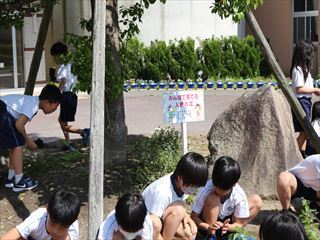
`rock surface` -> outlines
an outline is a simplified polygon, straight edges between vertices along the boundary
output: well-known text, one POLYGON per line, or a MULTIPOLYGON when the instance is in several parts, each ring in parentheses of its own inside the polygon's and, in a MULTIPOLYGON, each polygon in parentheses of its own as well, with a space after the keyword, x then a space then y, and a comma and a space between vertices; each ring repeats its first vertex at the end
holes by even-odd
POLYGON ((224 112, 215 120, 208 134, 209 146, 210 154, 213 160, 225 155, 233 158, 239 161, 241 167, 242 173, 239 183, 244 189, 247 194, 257 193, 264 197, 272 197, 276 195, 276 179, 279 173, 293 166, 303 159, 298 149, 296 138, 293 128, 292 117, 290 107, 283 95, 270 86, 257 89, 254 91, 248 91, 239 98, 224 112))

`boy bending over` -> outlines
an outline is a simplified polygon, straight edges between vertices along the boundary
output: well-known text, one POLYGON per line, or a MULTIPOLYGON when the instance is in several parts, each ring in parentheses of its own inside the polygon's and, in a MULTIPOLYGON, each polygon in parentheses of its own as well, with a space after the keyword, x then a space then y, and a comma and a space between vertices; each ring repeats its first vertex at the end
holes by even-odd
POLYGON ((23 150, 25 145, 30 149, 34 150, 38 147, 34 141, 28 136, 26 131, 25 126, 36 114, 40 108, 45 114, 50 114, 56 110, 62 99, 62 95, 59 89, 53 85, 46 85, 42 90, 39 96, 33 96, 14 94, 0 97, 0 150, 9 150, 9 167, 8 176, 5 182, 5 187, 8 188, 13 189, 13 191, 18 192, 25 190, 30 190, 34 188, 38 185, 38 182, 31 179, 23 175, 23 150))
POLYGON ((24 222, 12 229, 3 236, 0 240, 21 240, 25 239, 42 240, 79 240, 79 229, 77 220, 80 209, 80 201, 74 193, 67 191, 61 190, 54 193, 51 197, 46 208, 40 208, 33 212, 24 222))
MULTIPOLYGON (((278 177, 277 184, 278 199, 279 199, 284 210, 289 210, 291 207, 290 203, 292 198, 304 197, 306 199, 311 201, 311 207, 316 208, 319 214, 320 210, 320 155, 318 154, 316 155, 312 155, 308 157, 289 170, 280 173, 278 177)), ((320 217, 318 213, 318 219, 320 217)))
POLYGON ((207 181, 206 185, 198 193, 192 207, 191 217, 195 222, 199 229, 197 239, 213 236, 219 237, 228 232, 233 232, 238 227, 243 227, 255 217, 260 210, 262 203, 261 198, 257 195, 253 195, 247 199, 246 195, 241 187, 237 183, 240 177, 241 173, 240 167, 238 162, 229 157, 223 156, 216 161, 212 172, 212 179, 207 181))
POLYGON ((208 170, 206 161, 202 155, 192 152, 191 152, 184 155, 177 164, 175 171, 151 183, 142 193, 148 211, 151 215, 153 226, 153 239, 162 240, 173 239, 174 237, 186 239, 194 239, 197 229, 196 225, 187 213, 184 204, 184 202, 188 196, 196 191, 198 187, 205 185, 208 177, 208 170))
POLYGON ((123 240, 142 239, 147 240, 152 239, 153 230, 152 225, 152 221, 148 213, 144 202, 141 195, 126 193, 118 201, 114 210, 110 213, 105 221, 101 224, 98 236, 98 240, 123 240))

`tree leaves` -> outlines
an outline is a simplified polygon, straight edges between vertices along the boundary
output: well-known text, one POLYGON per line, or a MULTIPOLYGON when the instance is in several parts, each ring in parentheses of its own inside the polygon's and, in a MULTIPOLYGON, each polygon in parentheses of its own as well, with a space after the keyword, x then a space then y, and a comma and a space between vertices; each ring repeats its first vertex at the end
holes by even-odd
POLYGON ((238 22, 243 19, 246 14, 252 9, 255 9, 264 2, 262 1, 264 0, 215 0, 211 8, 212 8, 211 12, 214 13, 218 14, 221 18, 226 18, 230 16, 232 16, 233 21, 238 22))
MULTIPOLYGON (((123 19, 118 22, 123 25, 121 33, 121 38, 123 39, 127 38, 127 39, 131 38, 140 32, 138 25, 138 23, 142 23, 142 17, 144 13, 145 9, 147 9, 153 4, 157 1, 155 0, 140 0, 140 1, 128 7, 122 6, 120 6, 119 11, 122 18, 123 19)), ((165 0, 160 0, 161 3, 165 3, 167 1, 165 0)))
POLYGON ((4 1, 0 1, 0 29, 7 29, 13 26, 14 26, 20 30, 23 26, 23 20, 26 15, 30 15, 35 14, 41 11, 48 3, 52 2, 55 4, 60 0, 2 0, 4 1))

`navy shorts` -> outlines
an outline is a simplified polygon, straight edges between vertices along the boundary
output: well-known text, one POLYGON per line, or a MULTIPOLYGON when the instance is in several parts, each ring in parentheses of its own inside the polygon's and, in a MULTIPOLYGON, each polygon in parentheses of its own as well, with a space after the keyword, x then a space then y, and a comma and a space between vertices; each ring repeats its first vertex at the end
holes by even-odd
POLYGON ((312 201, 316 201, 318 200, 316 195, 316 191, 314 189, 310 188, 307 187, 303 185, 303 184, 298 177, 295 176, 295 177, 297 181, 297 188, 296 193, 291 197, 294 198, 298 198, 302 197, 308 200, 312 201))
POLYGON ((6 105, 3 101, 0 100, 0 149, 2 150, 14 148, 19 146, 23 146, 25 144, 25 140, 23 136, 16 128, 15 124, 15 120, 12 115, 8 113, 6 105))
MULTIPOLYGON (((311 98, 303 97, 299 98, 298 99, 298 100, 303 109, 306 114, 306 119, 307 117, 308 121, 311 121, 311 111, 312 105, 311 98)), ((294 112, 292 111, 293 120, 294 128, 295 132, 304 132, 304 130, 299 121, 294 112)))
POLYGON ((60 106, 60 115, 59 117, 60 121, 66 122, 70 122, 75 121, 75 116, 77 108, 77 102, 78 98, 76 94, 72 92, 63 92, 62 96, 62 100, 60 106))

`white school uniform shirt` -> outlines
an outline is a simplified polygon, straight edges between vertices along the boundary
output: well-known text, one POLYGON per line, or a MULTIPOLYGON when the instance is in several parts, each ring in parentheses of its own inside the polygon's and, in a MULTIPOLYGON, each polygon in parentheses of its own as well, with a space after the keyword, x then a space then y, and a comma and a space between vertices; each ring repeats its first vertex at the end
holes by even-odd
POLYGON ((77 82, 77 78, 76 76, 72 74, 71 70, 71 66, 73 66, 69 63, 65 65, 64 64, 60 65, 60 66, 57 72, 57 81, 60 82, 61 82, 63 78, 64 80, 65 78, 66 82, 62 90, 63 92, 67 92, 72 91, 74 87, 75 87, 77 82))
MULTIPOLYGON (((219 219, 222 220, 228 216, 233 215, 237 218, 245 218, 250 217, 249 206, 246 195, 241 187, 237 183, 233 188, 230 196, 224 203, 220 203, 219 210, 219 219)), ((207 181, 205 186, 201 188, 197 194, 194 202, 192 206, 192 211, 198 214, 201 214, 206 199, 210 192, 213 192, 214 186, 211 179, 207 181)))
MULTIPOLYGON (((113 238, 113 233, 119 231, 119 226, 115 217, 115 210, 112 210, 106 219, 101 225, 99 230, 98 239, 99 240, 112 240, 113 238)), ((140 230, 138 235, 140 235, 143 240, 151 240, 153 235, 153 231, 152 222, 151 218, 149 214, 147 214, 145 220, 143 224, 143 229, 140 230)))
MULTIPOLYGON (((52 240, 51 236, 47 233, 46 226, 46 222, 48 217, 47 210, 46 208, 40 208, 35 211, 31 213, 29 217, 16 227, 22 238, 27 239, 30 237, 35 240, 52 240)), ((78 221, 76 220, 69 228, 68 232, 71 240, 79 240, 79 230, 78 221)))
POLYGON ((312 93, 307 93, 299 94, 296 92, 296 88, 299 87, 313 88, 313 78, 312 78, 310 73, 309 73, 305 82, 304 77, 302 69, 298 66, 299 67, 294 67, 292 71, 292 83, 291 87, 297 98, 299 98, 303 97, 312 98, 312 93))
POLYGON ((29 120, 29 122, 38 111, 39 109, 39 97, 37 96, 22 95, 16 94, 10 94, 12 95, 8 95, 0 97, 0 101, 1 100, 6 104, 7 108, 7 110, 13 117, 16 121, 21 115, 25 115, 29 120))
POLYGON ((320 191, 320 154, 315 154, 317 155, 312 155, 306 158, 302 161, 297 164, 297 165, 290 169, 288 171, 297 177, 302 183, 305 187, 311 188, 316 191, 320 191))
POLYGON ((153 182, 143 191, 142 195, 144 199, 147 209, 149 213, 157 215, 158 217, 162 217, 163 214, 167 207, 172 203, 176 201, 185 201, 189 195, 185 194, 184 194, 180 197, 178 196, 174 190, 170 177, 173 174, 171 173, 153 182))
POLYGON ((317 120, 312 121, 312 123, 311 123, 315 131, 320 138, 320 119, 315 119, 317 120))

